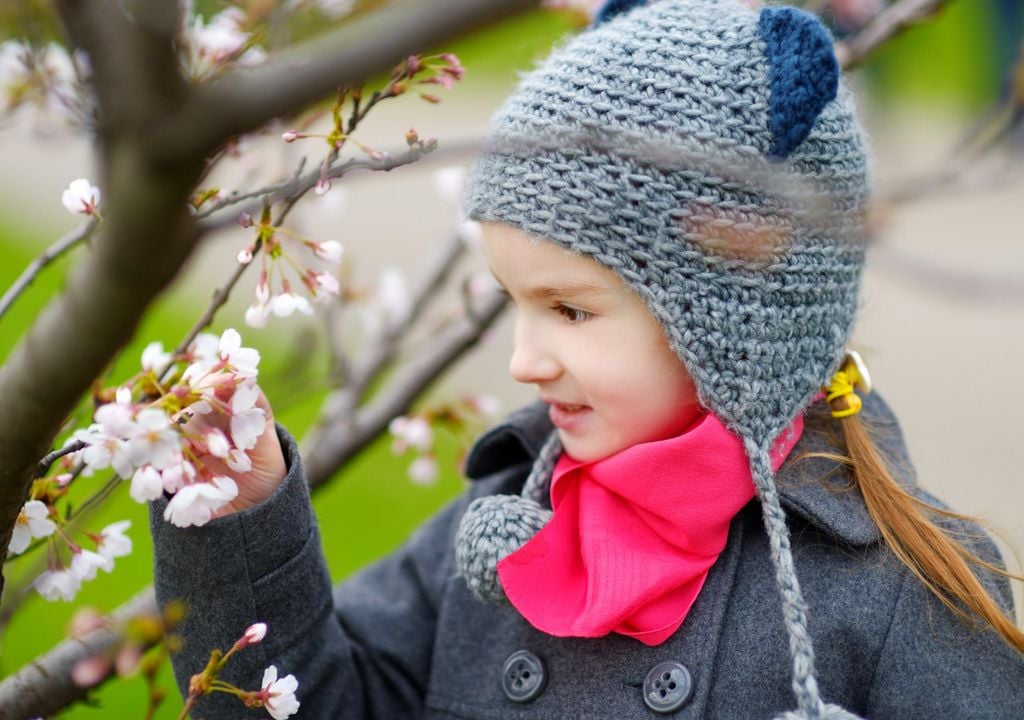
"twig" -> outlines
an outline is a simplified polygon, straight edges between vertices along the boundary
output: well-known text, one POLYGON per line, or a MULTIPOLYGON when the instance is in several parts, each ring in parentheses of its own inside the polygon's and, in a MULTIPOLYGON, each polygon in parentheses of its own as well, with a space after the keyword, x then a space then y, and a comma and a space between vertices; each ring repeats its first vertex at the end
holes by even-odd
POLYGON ((30 285, 43 269, 71 249, 91 236, 98 225, 98 220, 93 217, 68 233, 52 244, 31 262, 0 299, 0 319, 4 315, 18 297, 30 285))
MULTIPOLYGON (((237 266, 225 284, 216 291, 210 304, 176 348, 175 354, 183 353, 198 334, 211 324, 216 313, 228 300, 231 292, 250 264, 237 266)), ((320 171, 318 170, 282 185, 271 197, 264 196, 266 201, 280 200, 283 205, 274 223, 275 226, 280 226, 288 214, 301 197, 315 186, 320 177, 320 171)), ((422 151, 410 149, 396 157, 390 157, 384 160, 371 160, 365 161, 351 160, 330 170, 328 176, 332 178, 340 178, 353 169, 366 168, 381 171, 387 171, 415 162, 423 155, 422 151)), ((204 232, 212 228, 208 225, 203 227, 204 232)), ((254 254, 259 251, 258 245, 254 250, 254 254)))
MULTIPOLYGON (((259 199, 272 203, 304 193, 315 186, 321 176, 320 169, 315 169, 304 175, 294 177, 290 180, 253 191, 231 196, 213 208, 197 215, 198 219, 206 219, 219 214, 221 211, 245 201, 259 199)), ((355 169, 367 169, 377 171, 388 171, 418 161, 425 153, 406 150, 388 156, 387 160, 362 160, 350 159, 340 164, 329 168, 327 176, 332 179, 338 179, 355 169)), ((202 224, 204 231, 208 232, 222 226, 223 221, 218 218, 202 224)))
POLYGON ((36 478, 43 477, 48 471, 54 462, 64 456, 80 451, 86 447, 85 441, 77 440, 59 449, 51 452, 41 459, 38 463, 35 476, 36 478))
POLYGON ((885 9, 877 15, 863 28, 854 35, 836 44, 835 51, 841 67, 847 70, 861 63, 871 53, 891 38, 915 24, 922 22, 939 12, 951 0, 902 0, 885 9))

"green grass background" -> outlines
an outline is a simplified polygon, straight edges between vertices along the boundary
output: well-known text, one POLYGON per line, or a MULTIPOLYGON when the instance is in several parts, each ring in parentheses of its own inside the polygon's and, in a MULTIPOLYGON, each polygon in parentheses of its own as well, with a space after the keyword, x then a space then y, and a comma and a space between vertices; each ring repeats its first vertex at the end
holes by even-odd
MULTIPOLYGON (((339 579, 398 545, 411 529, 462 488, 456 469, 457 440, 442 433, 439 438, 442 475, 437 485, 422 487, 410 483, 404 474, 408 459, 391 456, 386 439, 373 445, 318 494, 315 501, 331 572, 339 579)), ((1000 82, 990 47, 994 21, 988 3, 955 2, 936 23, 900 38, 880 54, 867 69, 869 89, 881 104, 936 101, 977 109, 995 97, 1000 82)), ((135 553, 119 560, 115 573, 85 584, 74 605, 30 598, 0 637, 0 676, 9 674, 62 639, 73 610, 85 604, 108 612, 151 582, 151 547, 147 530, 146 508, 131 501, 124 487, 88 524, 94 529, 123 518, 131 518, 135 553)), ((459 92, 488 91, 511 85, 520 69, 527 68, 569 27, 564 17, 534 13, 446 48, 457 52, 470 72, 459 92)), ((263 354, 261 381, 270 397, 288 397, 291 401, 278 407, 278 418, 299 437, 313 420, 322 392, 313 381, 297 394, 293 356, 274 330, 243 333, 247 343, 256 346, 263 354)), ((128 373, 147 341, 162 340, 168 347, 176 343, 204 307, 205 294, 174 286, 148 315, 114 373, 121 378, 128 373)), ((86 249, 82 248, 44 272, 7 317, 0 320, 0 360, 4 359, 45 301, 60 289, 64 273, 86 249)), ((137 677, 109 684, 92 695, 91 704, 78 704, 61 715, 76 720, 143 717, 146 706, 145 684, 137 677)), ((36 235, 29 224, 18 226, 12 221, 18 215, 9 208, 0 217, 0 288, 6 288, 39 250, 54 239, 36 235)), ((32 568, 34 559, 22 557, 4 566, 8 583, 15 586, 32 568)), ((163 719, 176 717, 181 703, 173 693, 156 716, 163 719)), ((243 324, 226 313, 217 319, 216 329, 243 324)), ((324 360, 315 353, 307 367, 312 379, 324 360)), ((74 348, 53 347, 74 363, 74 348)), ((166 666, 160 680, 169 689, 174 685, 166 666)))

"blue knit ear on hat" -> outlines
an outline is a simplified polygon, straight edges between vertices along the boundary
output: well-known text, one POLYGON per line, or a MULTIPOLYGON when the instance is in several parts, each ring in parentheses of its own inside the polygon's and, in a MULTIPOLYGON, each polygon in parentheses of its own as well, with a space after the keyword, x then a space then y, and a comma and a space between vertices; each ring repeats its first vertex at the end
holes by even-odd
POLYGON ((645 4, 646 0, 608 0, 595 15, 590 27, 596 27, 616 16, 624 12, 637 6, 645 4))
POLYGON ((767 7, 762 10, 759 19, 759 32, 766 45, 765 54, 770 67, 770 113, 769 126, 774 139, 771 156, 777 160, 786 157, 805 140, 819 114, 837 95, 839 75, 839 68, 830 34, 815 16, 792 7, 767 7))

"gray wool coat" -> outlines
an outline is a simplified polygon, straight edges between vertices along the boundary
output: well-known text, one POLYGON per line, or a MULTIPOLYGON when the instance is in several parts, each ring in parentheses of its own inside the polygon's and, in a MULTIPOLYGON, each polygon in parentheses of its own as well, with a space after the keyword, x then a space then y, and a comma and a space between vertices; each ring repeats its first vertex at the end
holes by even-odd
MULTIPOLYGON (((160 520, 161 502, 153 507, 158 602, 184 597, 192 611, 182 628, 185 649, 172 659, 183 693, 191 674, 202 669, 212 647, 228 648, 248 624, 261 620, 270 626, 266 640, 234 657, 223 677, 246 689, 258 688, 263 668, 271 664, 299 679, 300 718, 478 720, 661 718, 644 703, 651 669, 668 660, 685 666, 693 687, 688 699, 668 717, 679 719, 766 720, 795 707, 790 681, 791 664, 759 506, 754 500, 732 522, 728 542, 684 624, 667 642, 652 648, 618 634, 596 639, 559 639, 534 630, 513 608, 488 605, 474 598, 454 571, 452 542, 461 514, 472 499, 489 493, 518 493, 542 441, 551 430, 542 407, 532 406, 516 413, 478 440, 467 462, 470 489, 422 527, 399 550, 333 589, 324 565, 318 533, 295 443, 280 431, 290 468, 285 482, 266 503, 199 528, 178 529, 160 520), (511 700, 505 688, 522 677, 523 662, 506 667, 507 658, 522 649, 534 669, 526 703, 511 700)), ((808 607, 823 699, 870 719, 1024 718, 1024 658, 989 630, 980 630, 953 616, 884 548, 857 492, 841 490, 846 471, 834 461, 817 458, 791 462, 777 476, 791 529, 796 566, 808 607)), ((882 450, 912 487, 912 470, 895 420, 878 397, 872 395, 863 411, 881 438, 882 450)), ((235 700, 218 695, 199 704, 193 718, 266 717, 266 711, 247 711, 235 700)), ((791 457, 832 447, 810 417, 803 437, 791 457)), ((1013 606, 1007 583, 984 578, 992 593, 1007 607, 1013 606)), ((977 536, 971 547, 988 558, 998 557, 989 539, 977 536)))

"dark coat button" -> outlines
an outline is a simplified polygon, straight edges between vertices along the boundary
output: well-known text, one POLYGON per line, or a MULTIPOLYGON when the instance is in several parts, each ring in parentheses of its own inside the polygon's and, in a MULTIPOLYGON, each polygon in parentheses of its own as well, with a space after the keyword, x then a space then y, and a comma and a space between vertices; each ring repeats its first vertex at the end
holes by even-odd
POLYGON ((693 684, 691 674, 683 664, 673 661, 665 661, 653 667, 646 677, 643 684, 643 699, 646 706, 653 711, 664 714, 675 712, 685 705, 691 699, 693 691, 693 684))
POLYGON ((510 655, 504 663, 502 679, 502 687, 507 697, 513 701, 520 703, 525 703, 533 700, 543 692, 546 683, 547 677, 543 664, 539 657, 527 650, 518 650, 510 655))

